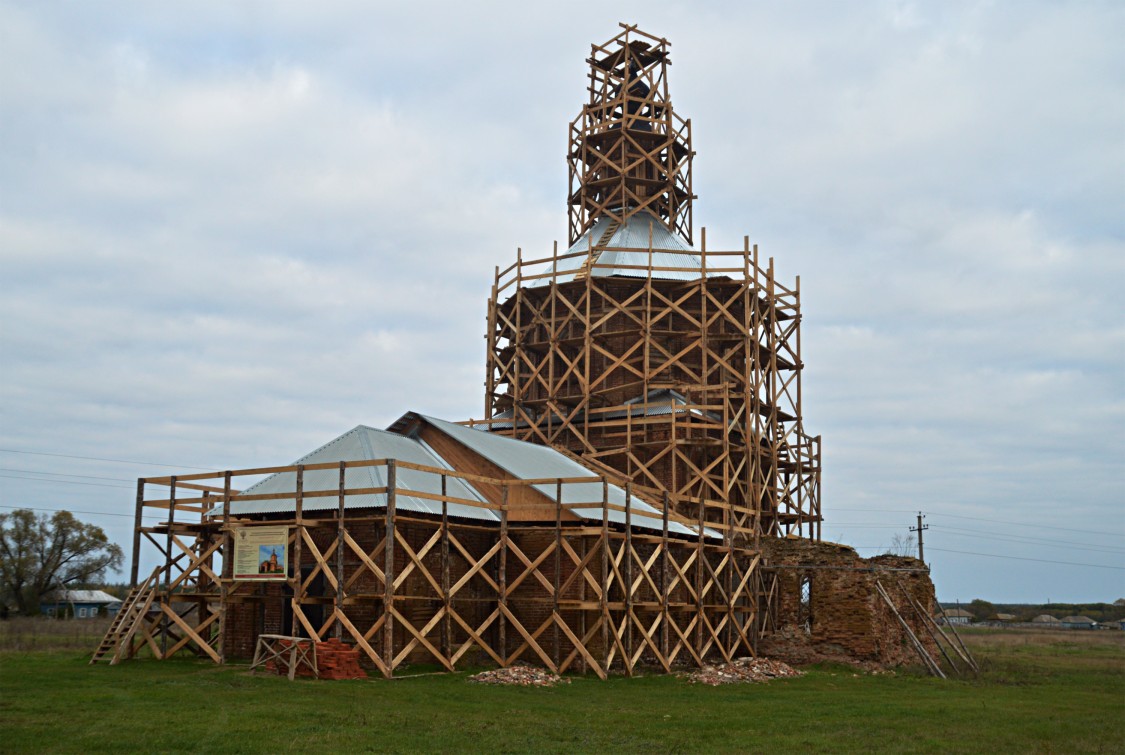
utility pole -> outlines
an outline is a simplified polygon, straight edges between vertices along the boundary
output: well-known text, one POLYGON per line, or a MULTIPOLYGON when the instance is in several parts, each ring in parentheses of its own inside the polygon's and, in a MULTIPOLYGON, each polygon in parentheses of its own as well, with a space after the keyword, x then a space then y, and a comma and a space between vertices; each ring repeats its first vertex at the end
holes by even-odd
POLYGON ((923 531, 928 529, 928 525, 923 524, 924 515, 919 510, 917 517, 917 527, 911 527, 910 532, 917 532, 918 548, 918 559, 924 563, 923 536, 923 531))

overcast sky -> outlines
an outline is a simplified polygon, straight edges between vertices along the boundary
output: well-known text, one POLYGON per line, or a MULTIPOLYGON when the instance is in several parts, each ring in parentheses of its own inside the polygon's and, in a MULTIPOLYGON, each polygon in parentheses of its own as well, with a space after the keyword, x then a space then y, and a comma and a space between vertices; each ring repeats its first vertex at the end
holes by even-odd
POLYGON ((625 20, 671 40, 673 105, 694 123, 696 226, 707 226, 709 247, 739 248, 747 234, 787 280, 802 277, 805 428, 824 435, 824 536, 878 554, 926 513, 926 553, 941 600, 1089 601, 1125 598, 1125 312, 1125 6, 1115 2, 605 3, 272 2, 0 2, 0 506, 78 510, 128 548, 136 476, 287 463, 360 423, 382 428, 410 409, 453 420, 483 415, 484 314, 494 267, 566 241, 566 126, 582 107, 589 43, 606 41, 625 20))

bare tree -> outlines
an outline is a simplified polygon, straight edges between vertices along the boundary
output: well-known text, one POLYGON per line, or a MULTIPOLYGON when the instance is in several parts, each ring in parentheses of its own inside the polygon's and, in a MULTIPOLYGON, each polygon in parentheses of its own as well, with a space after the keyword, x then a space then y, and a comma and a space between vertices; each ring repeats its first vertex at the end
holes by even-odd
POLYGON ((893 537, 890 547, 887 549, 886 554, 898 556, 914 556, 915 542, 910 536, 900 533, 896 533, 893 537))

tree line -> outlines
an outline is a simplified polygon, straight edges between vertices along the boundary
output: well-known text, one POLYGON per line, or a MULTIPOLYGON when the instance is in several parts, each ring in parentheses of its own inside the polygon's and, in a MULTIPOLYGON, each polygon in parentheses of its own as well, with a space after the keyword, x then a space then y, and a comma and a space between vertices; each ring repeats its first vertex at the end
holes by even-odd
POLYGON ((997 614, 1011 614, 1016 622, 1029 622, 1036 617, 1045 614, 1060 619, 1071 616, 1082 615, 1100 623, 1119 620, 1125 618, 1125 599, 1120 599, 1112 603, 1071 603, 1017 604, 995 603, 977 598, 966 604, 961 604, 944 602, 940 605, 947 609, 958 607, 971 613, 976 621, 986 621, 995 618, 997 614))

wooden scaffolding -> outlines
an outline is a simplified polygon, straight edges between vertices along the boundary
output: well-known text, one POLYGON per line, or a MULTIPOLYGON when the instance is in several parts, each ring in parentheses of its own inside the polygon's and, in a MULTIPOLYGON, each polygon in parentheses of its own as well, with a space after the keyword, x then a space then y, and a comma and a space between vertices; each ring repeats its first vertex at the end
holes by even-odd
POLYGON ((632 674, 639 664, 664 669, 753 654, 760 625, 757 603, 761 590, 758 552, 737 543, 729 519, 709 520, 703 512, 691 523, 656 501, 649 501, 663 512, 659 527, 636 527, 628 482, 625 507, 611 503, 606 491, 617 481, 605 476, 515 482, 386 459, 148 478, 138 481, 133 581, 154 547, 162 565, 152 607, 120 656, 130 657, 143 646, 161 660, 185 650, 221 663, 233 656, 250 657, 257 636, 276 633, 323 639, 337 637, 356 644, 379 672, 390 678, 405 665, 423 663, 450 670, 466 664, 532 662, 556 671, 632 674), (236 579, 232 569, 232 537, 238 528, 288 527, 288 574, 283 582, 265 583, 236 579), (556 487, 554 522, 511 521, 509 502, 529 485, 556 487), (484 502, 399 488, 397 479, 404 469, 435 476, 443 492, 457 478, 494 493, 484 502), (240 478, 293 473, 296 490, 286 493, 241 495, 233 486, 240 478), (260 502, 286 498, 296 500, 292 510, 249 516, 232 516, 232 502, 260 502), (348 488, 346 470, 364 465, 385 468, 385 488, 348 488), (563 485, 594 482, 602 491, 601 500, 563 503, 563 485), (498 514, 499 523, 485 523, 448 515, 453 505, 483 507, 498 514), (400 510, 399 496, 430 499, 440 506, 440 516, 400 510), (339 484, 326 489, 306 489, 309 471, 338 470, 339 484), (385 495, 383 508, 353 508, 356 501, 385 495), (672 523, 691 524, 696 536, 668 532, 672 523), (143 517, 157 511, 166 521, 146 526, 143 517), (625 516, 623 522, 611 523, 614 510, 625 516), (600 521, 588 517, 591 507, 601 512, 600 521))
POLYGON ((668 229, 692 240, 691 125, 673 113, 668 87, 669 41, 648 34, 633 26, 622 24, 623 32, 604 44, 591 46, 588 102, 570 125, 569 174, 569 244, 573 244, 601 217, 612 217, 623 222, 638 212, 647 212, 659 218, 668 229))
POLYGON ((805 433, 801 406, 800 280, 789 288, 777 279, 772 258, 764 267, 746 238, 739 251, 709 251, 704 229, 699 250, 692 249, 691 124, 675 115, 668 94, 669 43, 625 24, 621 33, 603 45, 592 46, 588 102, 570 128, 570 250, 527 260, 520 251, 514 264, 496 272, 488 309, 484 426, 508 436, 566 449, 599 468, 623 475, 654 495, 668 494, 676 511, 691 518, 700 505, 722 507, 739 539, 754 545, 760 535, 820 537, 820 437, 805 433))
POLYGON ((468 664, 532 661, 555 671, 632 672, 640 663, 664 669, 753 654, 779 590, 776 573, 759 569, 762 537, 820 538, 820 438, 804 432, 801 399, 800 286, 783 284, 746 238, 738 251, 710 251, 704 230, 696 251, 692 239, 691 125, 674 114, 667 90, 668 42, 625 25, 621 34, 591 50, 589 100, 570 127, 569 251, 497 268, 488 307, 485 416, 480 429, 555 449, 582 463, 586 478, 510 479, 499 467, 462 452, 449 469, 386 458, 141 479, 137 493, 132 582, 151 547, 162 565, 152 601, 117 656, 128 657, 144 645, 159 659, 187 650, 220 662, 231 656, 250 657, 259 634, 342 638, 358 646, 376 669, 390 678, 406 664, 427 663, 449 670, 468 664), (237 579, 231 568, 233 532, 262 527, 286 527, 288 570, 279 582, 237 579), (292 473, 296 486, 284 493, 239 492, 240 480, 292 473), (385 485, 348 485, 347 471, 379 466, 385 485), (601 487, 601 500, 564 500, 563 486, 601 487), (429 476, 432 493, 397 482, 402 471, 429 476), (307 486, 307 473, 338 469, 338 484, 307 486), (660 513, 638 525, 628 501, 634 498, 660 513), (530 485, 542 499, 534 513, 517 510, 530 485), (482 493, 481 501, 450 494, 464 482, 482 493), (399 500, 430 500, 428 512, 395 503, 399 500), (610 488, 625 490, 625 506, 610 501, 610 488), (158 526, 143 523, 154 510, 167 514, 158 526))

